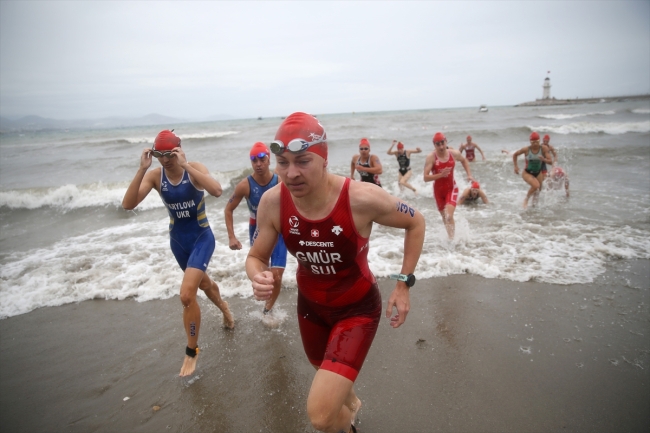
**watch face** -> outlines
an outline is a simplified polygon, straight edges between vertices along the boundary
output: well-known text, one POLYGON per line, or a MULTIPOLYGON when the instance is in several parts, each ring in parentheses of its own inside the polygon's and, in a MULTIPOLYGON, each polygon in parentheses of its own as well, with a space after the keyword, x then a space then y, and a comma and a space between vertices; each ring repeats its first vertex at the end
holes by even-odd
POLYGON ((408 287, 412 287, 415 284, 416 280, 415 276, 413 274, 409 274, 407 277, 406 283, 408 287))

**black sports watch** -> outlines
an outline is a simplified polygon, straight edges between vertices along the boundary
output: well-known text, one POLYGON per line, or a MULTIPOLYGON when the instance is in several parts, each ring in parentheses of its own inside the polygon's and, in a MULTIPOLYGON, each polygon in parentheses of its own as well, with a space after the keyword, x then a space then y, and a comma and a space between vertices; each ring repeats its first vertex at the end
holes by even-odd
POLYGON ((406 274, 391 274, 390 277, 392 279, 396 279, 396 280, 405 282, 406 284, 409 288, 413 286, 414 285, 416 281, 416 277, 412 274, 404 275, 406 274))

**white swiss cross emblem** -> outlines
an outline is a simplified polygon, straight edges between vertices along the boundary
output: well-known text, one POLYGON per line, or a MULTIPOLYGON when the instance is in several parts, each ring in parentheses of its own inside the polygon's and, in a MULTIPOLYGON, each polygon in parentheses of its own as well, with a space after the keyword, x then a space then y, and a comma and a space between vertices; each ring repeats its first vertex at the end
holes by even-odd
POLYGON ((311 232, 311 236, 314 237, 319 237, 319 231, 315 229, 312 229, 311 232))
POLYGON ((294 216, 291 216, 289 219, 289 225, 294 228, 299 226, 299 221, 298 217, 294 216))
POLYGON ((331 230, 334 234, 338 236, 343 230, 339 225, 335 225, 337 226, 333 226, 332 230, 331 230))

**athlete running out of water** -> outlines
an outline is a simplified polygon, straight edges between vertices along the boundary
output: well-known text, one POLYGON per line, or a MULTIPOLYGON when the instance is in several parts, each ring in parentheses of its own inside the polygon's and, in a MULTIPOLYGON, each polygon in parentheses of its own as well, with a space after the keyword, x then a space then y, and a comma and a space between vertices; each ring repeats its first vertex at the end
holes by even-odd
POLYGON ((425 162, 423 179, 426 182, 434 181, 433 189, 435 200, 450 240, 454 240, 455 230, 454 213, 456 209, 459 190, 454 178, 454 170, 456 161, 460 162, 465 170, 469 181, 474 181, 468 162, 458 150, 452 149, 447 147, 447 140, 444 134, 438 132, 433 136, 434 151, 428 155, 425 162))
POLYGON ((361 138, 359 146, 359 154, 355 154, 352 158, 350 179, 354 179, 355 171, 359 172, 361 181, 371 183, 381 187, 381 183, 378 176, 384 172, 378 156, 370 154, 370 141, 366 138, 361 138))
POLYGON ((542 172, 544 163, 552 164, 552 161, 548 155, 548 151, 547 147, 540 144, 540 135, 536 132, 530 133, 530 145, 517 150, 513 155, 514 170, 515 174, 519 175, 519 169, 517 159, 519 155, 525 155, 525 160, 526 164, 523 172, 522 177, 530 186, 523 204, 524 209, 527 208, 529 199, 533 196, 533 206, 536 202, 539 194, 540 188, 544 180, 545 174, 542 172))
POLYGON ((385 313, 394 329, 404 324, 410 307, 409 289, 415 282, 414 272, 422 249, 426 224, 421 213, 406 203, 369 183, 357 182, 328 172, 328 149, 326 132, 317 119, 309 114, 298 112, 290 115, 281 124, 270 147, 276 157, 278 174, 283 182, 263 194, 258 210, 256 237, 246 260, 246 271, 251 280, 255 299, 268 300, 273 291, 273 275, 268 269, 268 262, 278 235, 283 235, 288 250, 298 261, 296 276, 298 291, 297 311, 299 327, 306 356, 316 370, 307 401, 307 413, 314 428, 322 432, 341 433, 356 431, 353 424, 361 403, 354 390, 354 384, 376 333, 382 310, 381 297, 376 280, 369 268, 367 257, 373 223, 404 229, 404 253, 401 273, 393 275, 398 281, 388 301, 385 313), (395 308, 398 313, 391 317, 395 308))
MULTIPOLYGON (((244 197, 249 210, 249 243, 253 245, 253 237, 256 227, 257 211, 262 195, 271 188, 278 184, 279 180, 278 175, 270 170, 270 162, 271 156, 270 151, 264 143, 258 141, 252 147, 249 153, 253 173, 242 180, 237 184, 224 210, 225 222, 229 239, 229 247, 233 250, 241 250, 242 246, 235 234, 233 224, 233 213, 244 197)), ((274 276, 274 289, 270 298, 266 302, 263 312, 266 316, 270 312, 280 293, 283 274, 286 264, 287 252, 283 237, 279 235, 270 260, 270 269, 274 276)))
POLYGON ((395 155, 399 165, 399 185, 401 190, 406 187, 417 193, 416 188, 411 185, 408 181, 412 174, 410 163, 411 154, 423 152, 418 146, 416 149, 405 149, 404 145, 396 140, 393 140, 391 145, 387 152, 388 155, 395 155), (393 150, 393 148, 397 143, 397 150, 393 150))
POLYGON ((542 144, 548 148, 548 152, 552 155, 552 163, 550 164, 554 165, 557 164, 557 154, 556 150, 550 143, 550 137, 547 133, 543 138, 543 142, 542 144))
POLYGON ((468 161, 472 162, 475 158, 475 150, 477 149, 481 154, 483 160, 485 160, 485 157, 481 149, 478 144, 472 141, 472 138, 469 134, 466 138, 466 143, 462 143, 459 148, 459 152, 465 152, 465 156, 468 161))
POLYGON ((458 200, 457 204, 460 205, 464 204, 477 203, 479 198, 481 199, 484 204, 488 204, 489 202, 485 193, 478 182, 474 181, 469 187, 465 189, 458 200))
POLYGON ((206 167, 198 162, 188 162, 181 146, 181 140, 172 131, 164 130, 156 136, 153 148, 145 148, 140 155, 140 166, 124 196, 122 204, 124 209, 133 210, 154 188, 159 194, 170 215, 169 229, 171 250, 184 273, 180 290, 180 299, 183 306, 183 322, 187 338, 184 360, 180 372, 180 376, 190 376, 195 370, 199 351, 198 342, 201 320, 201 312, 196 298, 198 289, 203 290, 209 299, 222 311, 224 326, 233 329, 234 320, 226 301, 222 300, 217 284, 209 277, 206 271, 215 247, 215 240, 205 212, 204 191, 216 197, 222 195, 222 187, 209 173, 206 167), (150 171, 153 157, 156 157, 161 166, 150 171))

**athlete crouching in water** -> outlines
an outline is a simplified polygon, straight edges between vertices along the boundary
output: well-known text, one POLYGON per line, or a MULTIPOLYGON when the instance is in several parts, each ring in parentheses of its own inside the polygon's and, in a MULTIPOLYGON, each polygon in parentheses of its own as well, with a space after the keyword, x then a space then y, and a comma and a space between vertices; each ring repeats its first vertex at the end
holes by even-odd
POLYGON ((305 354, 316 370, 307 401, 307 413, 314 428, 320 431, 336 433, 356 432, 353 424, 361 403, 354 390, 354 384, 376 333, 381 314, 381 294, 367 263, 368 244, 373 222, 405 230, 403 263, 397 284, 388 301, 386 315, 390 317, 394 307, 398 313, 390 319, 390 325, 395 329, 404 323, 410 307, 409 288, 414 282, 413 274, 422 249, 426 223, 419 212, 383 190, 364 182, 352 182, 349 178, 327 173, 328 153, 326 133, 316 118, 306 113, 297 112, 286 118, 277 131, 271 150, 276 155, 277 171, 283 182, 264 194, 259 205, 256 238, 247 256, 246 267, 257 300, 269 299, 273 290, 273 275, 268 269, 268 262, 278 235, 282 234, 288 250, 298 261, 297 278, 298 291, 297 314, 305 354))
POLYGON ((460 205, 464 204, 477 203, 479 198, 481 199, 484 204, 488 204, 489 202, 487 197, 485 193, 481 188, 478 182, 475 181, 471 183, 470 187, 466 188, 458 199, 457 204, 460 205))
POLYGON ((196 297, 199 288, 204 291, 209 299, 222 311, 224 324, 229 328, 234 328, 234 320, 226 302, 222 300, 217 284, 211 280, 206 271, 215 247, 215 240, 205 213, 204 190, 218 198, 222 193, 222 186, 212 178, 204 165, 197 162, 188 162, 184 153, 180 146, 181 140, 173 132, 166 130, 159 133, 154 142, 154 148, 145 148, 141 155, 139 168, 125 194, 122 204, 124 209, 131 210, 144 200, 151 190, 156 189, 168 210, 170 218, 169 232, 171 249, 179 265, 184 272, 180 293, 181 301, 183 305, 183 320, 187 338, 186 354, 179 376, 189 376, 195 371, 199 349, 198 342, 201 318, 200 310, 196 297), (152 156, 157 158, 162 167, 147 172, 152 163, 152 156))
POLYGON ((541 186, 545 178, 544 168, 543 163, 552 164, 552 159, 549 157, 547 147, 540 144, 540 135, 536 132, 532 132, 530 136, 530 145, 517 150, 513 155, 514 170, 515 174, 519 175, 519 169, 517 161, 518 156, 524 154, 526 165, 522 177, 530 186, 523 204, 523 209, 527 208, 530 197, 533 197, 533 205, 535 205, 540 191, 541 186))

